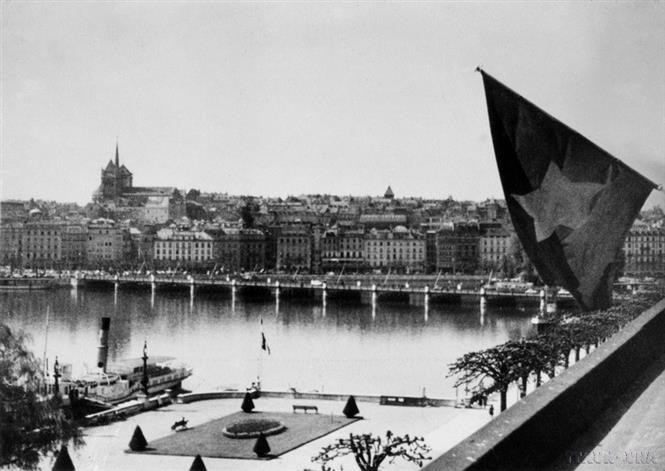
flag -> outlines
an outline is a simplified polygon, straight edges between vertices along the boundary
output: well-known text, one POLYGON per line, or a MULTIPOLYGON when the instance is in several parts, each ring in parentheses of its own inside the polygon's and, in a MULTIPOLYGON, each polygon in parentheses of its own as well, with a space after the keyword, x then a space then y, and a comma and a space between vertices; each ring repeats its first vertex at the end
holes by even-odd
POLYGON ((508 209, 516 232, 529 258, 546 284, 562 286, 570 292, 584 310, 602 309, 610 305, 617 256, 634 219, 651 191, 656 185, 575 131, 551 116, 481 70, 485 90, 490 126, 497 164, 508 209))
POLYGON ((263 320, 261 316, 260 320, 261 330, 261 349, 265 351, 270 355, 270 349, 263 331, 263 320))
POLYGON ((263 332, 261 332, 261 336, 262 340, 261 345, 262 350, 266 351, 270 356, 270 348, 267 343, 266 338, 263 332))

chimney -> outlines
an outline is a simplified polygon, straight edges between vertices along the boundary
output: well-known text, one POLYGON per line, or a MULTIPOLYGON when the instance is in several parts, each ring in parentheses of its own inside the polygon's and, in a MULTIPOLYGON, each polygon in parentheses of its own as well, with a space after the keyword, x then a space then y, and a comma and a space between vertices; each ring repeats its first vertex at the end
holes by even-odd
POLYGON ((103 372, 107 372, 106 371, 108 352, 108 334, 110 323, 110 317, 102 317, 101 322, 99 336, 99 342, 97 360, 97 366, 102 369, 103 372))

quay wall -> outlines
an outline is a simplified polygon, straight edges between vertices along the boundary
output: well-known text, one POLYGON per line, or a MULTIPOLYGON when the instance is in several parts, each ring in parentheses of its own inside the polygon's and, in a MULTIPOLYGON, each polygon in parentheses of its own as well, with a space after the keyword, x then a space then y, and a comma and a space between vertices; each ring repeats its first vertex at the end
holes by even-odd
MULTIPOLYGON (((265 398, 283 398, 297 400, 315 400, 338 401, 346 401, 350 394, 282 391, 262 391, 260 393, 260 397, 265 398)), ((187 403, 205 400, 220 399, 241 399, 245 397, 246 392, 242 391, 210 391, 206 392, 195 392, 178 394, 177 399, 177 403, 187 403)), ((456 407, 456 399, 432 398, 417 398, 423 400, 429 407, 456 407)), ((393 398, 398 396, 358 395, 353 395, 357 402, 381 403, 382 397, 386 397, 393 398)))
POLYGON ((640 315, 589 355, 498 416, 484 427, 426 466, 426 471, 529 470, 541 468, 566 452, 567 446, 588 429, 604 410, 610 406, 652 362, 665 353, 665 298, 640 315))

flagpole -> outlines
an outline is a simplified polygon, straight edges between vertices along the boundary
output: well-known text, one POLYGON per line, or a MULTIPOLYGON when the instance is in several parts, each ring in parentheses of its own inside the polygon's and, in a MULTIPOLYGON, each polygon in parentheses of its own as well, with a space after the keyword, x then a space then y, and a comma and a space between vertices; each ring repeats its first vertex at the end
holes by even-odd
POLYGON ((606 154, 611 159, 624 169, 629 171, 638 176, 650 184, 656 190, 663 192, 663 186, 655 183, 650 179, 646 177, 613 155, 601 148, 583 135, 558 119, 548 113, 507 86, 483 70, 481 66, 477 66, 474 72, 478 72, 482 75, 490 78, 509 90, 521 99, 563 126, 569 130, 570 132, 578 135, 606 154))
MULTIPOLYGON (((263 350, 263 347, 259 349, 259 354, 257 372, 257 389, 260 389, 260 385, 262 372, 263 350)), ((263 320, 261 315, 260 320, 260 331, 262 342, 264 337, 263 330, 263 320)))

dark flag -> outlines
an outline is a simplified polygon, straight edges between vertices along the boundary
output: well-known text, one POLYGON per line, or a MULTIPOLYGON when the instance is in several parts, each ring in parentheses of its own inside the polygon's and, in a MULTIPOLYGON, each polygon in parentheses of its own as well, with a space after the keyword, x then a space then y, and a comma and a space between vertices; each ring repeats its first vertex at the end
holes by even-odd
POLYGON ((263 332, 261 332, 261 339, 262 337, 261 346, 262 350, 266 351, 269 355, 270 353, 270 349, 267 343, 266 338, 263 332))
POLYGON ((265 336, 263 332, 263 320, 261 316, 260 320, 261 330, 261 349, 265 351, 270 355, 270 348, 268 344, 265 336))
POLYGON ((610 306, 616 260, 625 238, 637 214, 651 191, 656 185, 578 133, 534 105, 486 73, 482 71, 495 154, 508 209, 517 234, 527 254, 544 282, 549 285, 559 285, 568 290, 585 310, 602 309, 610 306))

